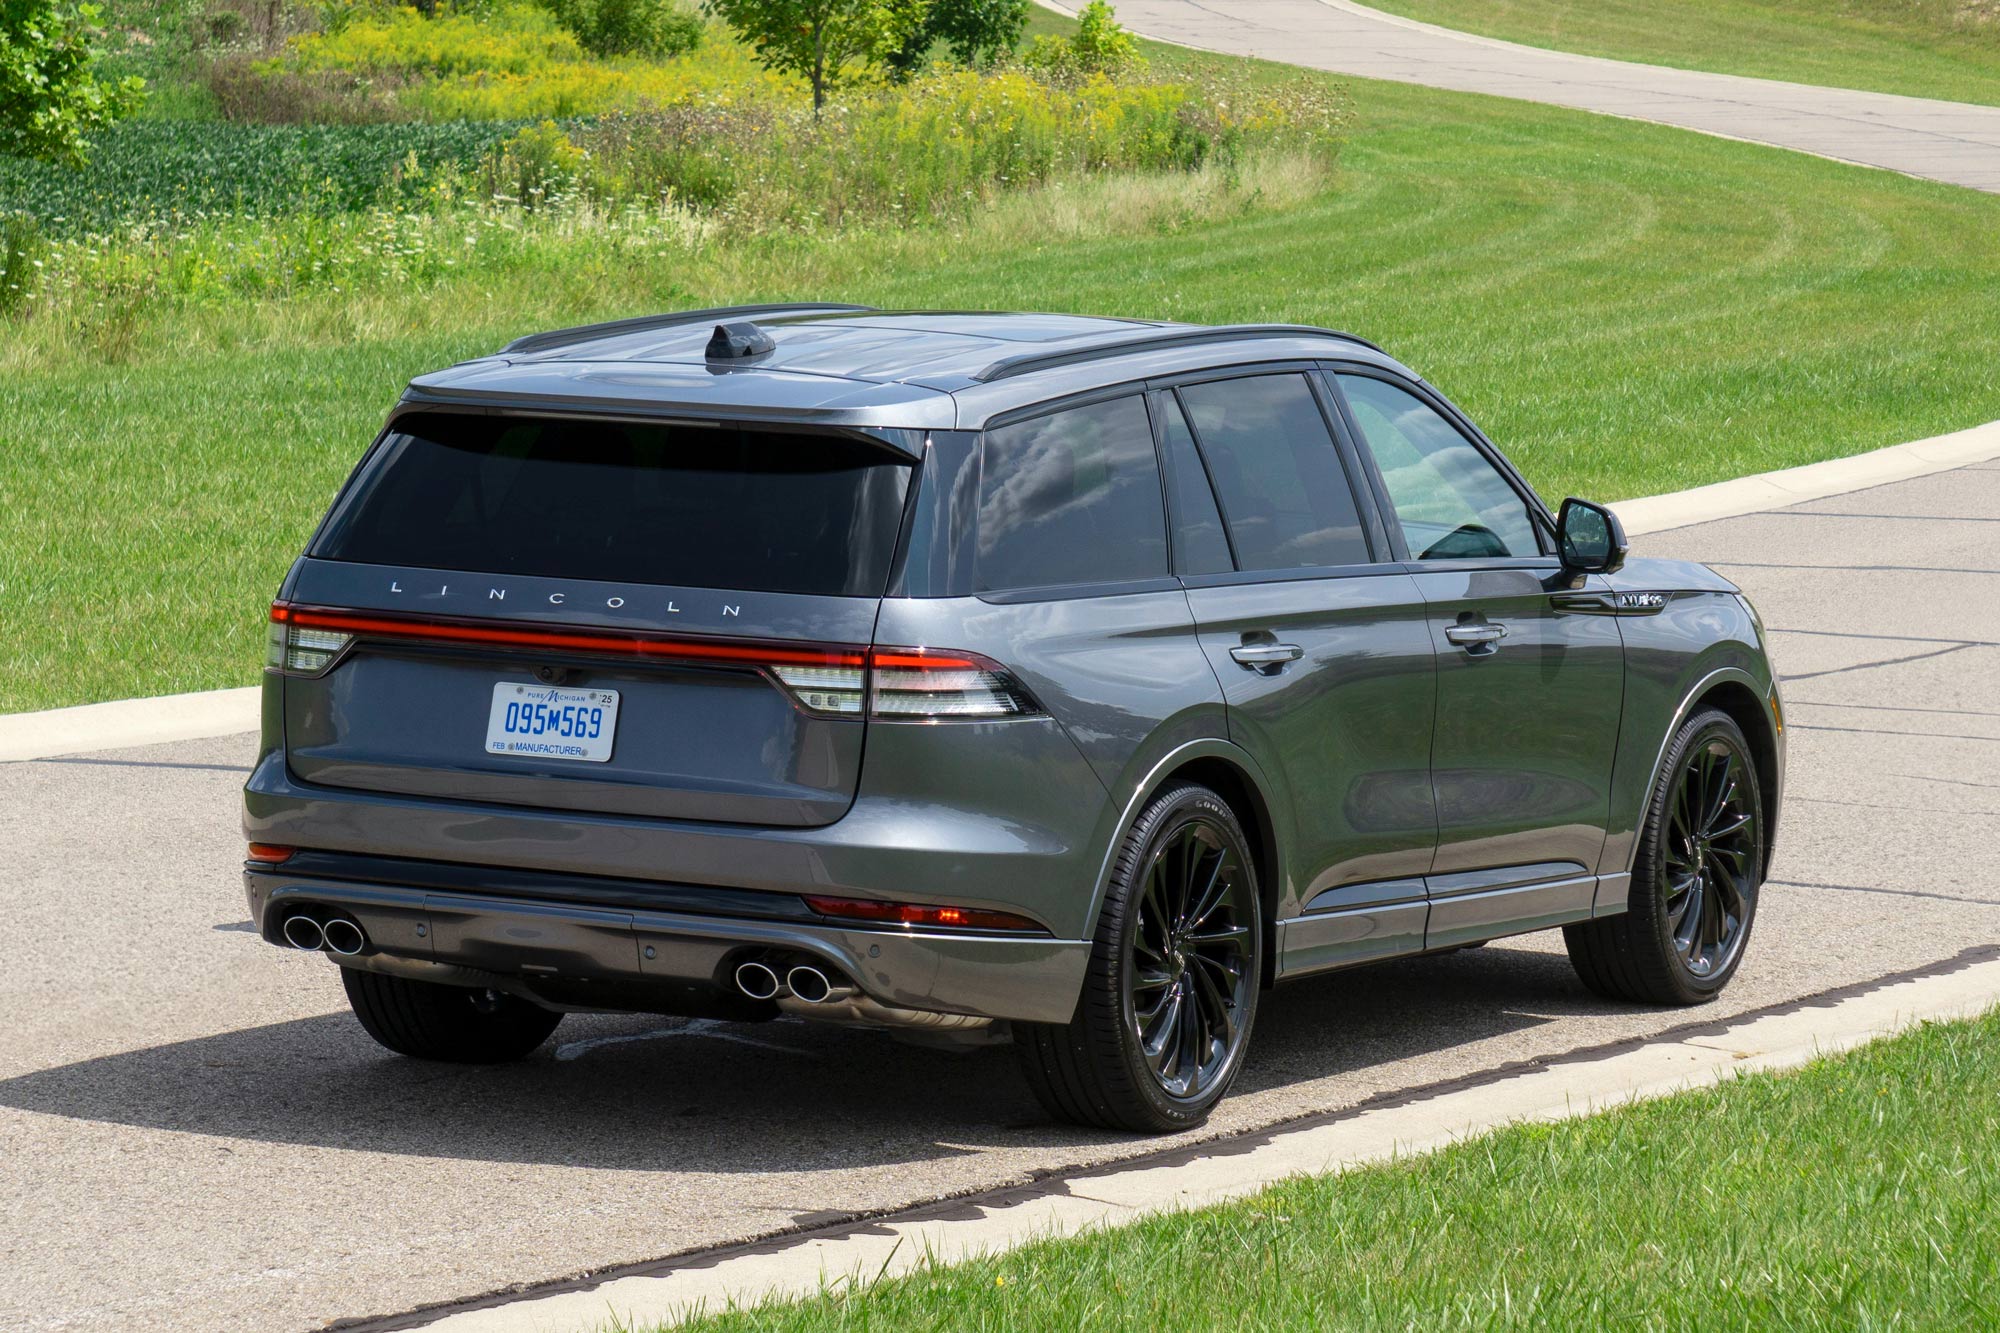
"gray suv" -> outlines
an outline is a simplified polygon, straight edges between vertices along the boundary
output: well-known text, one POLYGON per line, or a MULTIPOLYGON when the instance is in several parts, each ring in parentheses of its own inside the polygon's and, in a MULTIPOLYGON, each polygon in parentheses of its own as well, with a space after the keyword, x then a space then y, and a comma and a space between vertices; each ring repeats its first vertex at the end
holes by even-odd
POLYGON ((1203 327, 1060 315, 882 312, 839 305, 701 311, 548 333, 413 382, 286 579, 271 612, 261 754, 245 790, 248 902, 265 940, 329 956, 365 1029, 388 1049, 427 1059, 492 1062, 526 1056, 574 1009, 768 1020, 785 1014, 971 1037, 1008 1025, 1033 1090, 1056 1117, 1098 1126, 1160 1132, 1198 1125, 1238 1074, 1262 991, 1279 981, 1561 925, 1582 980, 1608 997, 1686 1005, 1713 996, 1739 967, 1771 849, 1784 769, 1780 702, 1757 614, 1731 584, 1698 564, 1632 561, 1614 515, 1574 499, 1554 518, 1488 440, 1420 377, 1359 337, 1302 326, 1203 327))

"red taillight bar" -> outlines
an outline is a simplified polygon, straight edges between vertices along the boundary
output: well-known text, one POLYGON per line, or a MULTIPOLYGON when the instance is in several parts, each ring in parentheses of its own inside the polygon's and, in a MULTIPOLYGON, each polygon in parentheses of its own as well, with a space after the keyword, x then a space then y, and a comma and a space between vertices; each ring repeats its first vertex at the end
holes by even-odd
MULTIPOLYGON (((751 665, 801 665, 863 667, 867 662, 867 650, 858 646, 834 645, 810 647, 724 639, 695 639, 647 632, 404 616, 387 613, 361 614, 275 603, 270 612, 273 622, 369 637, 431 642, 449 642, 632 655, 646 658, 751 665)), ((912 664, 945 665, 951 664, 925 655, 912 664)))
POLYGON ((278 864, 289 860, 296 852, 295 847, 249 842, 246 860, 268 864, 278 864))

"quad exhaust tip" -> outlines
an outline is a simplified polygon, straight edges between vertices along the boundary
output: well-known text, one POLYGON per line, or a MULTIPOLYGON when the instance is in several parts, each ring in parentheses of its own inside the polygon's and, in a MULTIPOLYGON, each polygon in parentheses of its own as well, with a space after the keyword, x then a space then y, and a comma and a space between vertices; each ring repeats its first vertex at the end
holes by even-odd
POLYGON ((735 970, 735 980, 740 992, 753 999, 767 1000, 776 998, 781 990, 780 980, 776 972, 763 962, 749 961, 741 964, 735 970))
POLYGON ((787 974, 786 983, 794 997, 808 1004, 820 1004, 838 1001, 853 994, 853 988, 842 982, 836 982, 818 967, 803 964, 791 968, 787 974))
POLYGON ((303 915, 295 915, 286 919, 282 928, 283 937, 291 947, 304 951, 318 951, 325 943, 325 935, 319 923, 311 917, 303 915))
POLYGON ((366 945, 366 937, 359 925, 346 918, 336 917, 328 920, 320 930, 325 949, 343 956, 353 956, 359 954, 366 945))

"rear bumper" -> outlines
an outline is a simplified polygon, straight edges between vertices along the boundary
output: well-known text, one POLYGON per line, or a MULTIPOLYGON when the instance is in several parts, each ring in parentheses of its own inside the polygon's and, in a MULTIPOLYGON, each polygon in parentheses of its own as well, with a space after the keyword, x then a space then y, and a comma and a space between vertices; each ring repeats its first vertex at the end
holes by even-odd
POLYGON ((528 989, 607 1009, 656 1008, 666 1012, 699 1012, 735 994, 730 978, 738 961, 771 952, 807 954, 832 965, 879 1003, 899 1009, 1047 1023, 1068 1022, 1087 966, 1090 942, 1031 936, 952 935, 893 929, 859 929, 788 917, 780 910, 768 915, 734 915, 643 905, 636 892, 607 903, 508 895, 291 872, 283 865, 244 871, 251 918, 266 941, 280 942, 283 920, 301 907, 340 911, 360 922, 370 946, 349 965, 388 969, 396 963, 436 967, 440 978, 479 974, 515 980, 528 989))

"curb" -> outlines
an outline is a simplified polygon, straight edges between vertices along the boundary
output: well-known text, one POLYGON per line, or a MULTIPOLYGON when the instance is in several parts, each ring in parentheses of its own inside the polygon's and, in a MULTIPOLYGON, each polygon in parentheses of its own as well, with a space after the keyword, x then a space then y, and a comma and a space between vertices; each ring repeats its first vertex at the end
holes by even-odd
MULTIPOLYGON (((1763 473, 1668 494, 1618 502, 1612 505, 1631 537, 1766 511, 2000 458, 2000 420, 1947 434, 1879 449, 1864 454, 1763 473)), ((30 713, 0 714, 0 763, 238 734, 258 729, 260 687, 253 687, 124 700, 30 713)))
POLYGON ((1335 1116, 1170 1151, 1123 1167, 1089 1170, 804 1235, 685 1256, 630 1273, 348 1325, 357 1332, 421 1328, 451 1333, 569 1333, 578 1328, 670 1325, 699 1312, 751 1306, 762 1300, 857 1289, 928 1263, 954 1263, 1027 1244, 1240 1198, 1286 1179, 1336 1172, 1435 1150, 1510 1124, 1555 1122, 1715 1083, 1739 1073, 1781 1071, 1891 1034, 1925 1020, 1976 1016, 2000 1001, 2000 958, 1981 948, 1900 977, 1775 1007, 1772 1011, 1683 1028, 1573 1060, 1525 1063, 1483 1078, 1335 1116))
POLYGON ((258 728, 261 687, 250 687, 122 700, 30 713, 0 714, 0 763, 25 761, 56 756, 237 734, 258 728))

